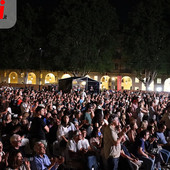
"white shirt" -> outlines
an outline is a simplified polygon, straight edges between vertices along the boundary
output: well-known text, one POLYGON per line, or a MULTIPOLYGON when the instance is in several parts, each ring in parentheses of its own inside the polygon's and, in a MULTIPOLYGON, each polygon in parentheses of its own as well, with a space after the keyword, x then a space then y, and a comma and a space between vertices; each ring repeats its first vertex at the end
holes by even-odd
POLYGON ((61 125, 58 127, 57 136, 58 140, 61 141, 62 140, 62 136, 66 136, 64 137, 68 138, 69 132, 70 131, 75 131, 76 129, 73 123, 69 123, 71 124, 69 125, 65 127, 66 126, 61 125))
POLYGON ((107 120, 105 119, 104 118, 104 122, 107 126, 109 124, 107 120))
POLYGON ((78 149, 79 150, 83 149, 87 150, 88 149, 90 145, 89 146, 89 141, 86 139, 83 139, 79 140, 77 145, 78 149))
POLYGON ((77 152, 77 143, 72 139, 73 140, 69 140, 67 144, 68 151, 69 150, 73 152, 77 152))
POLYGON ((81 94, 82 99, 83 99, 84 101, 85 97, 87 97, 86 93, 83 91, 81 94))
POLYGON ((28 103, 23 102, 21 105, 21 113, 23 113, 27 112, 28 113, 30 109, 30 105, 29 107, 28 103))

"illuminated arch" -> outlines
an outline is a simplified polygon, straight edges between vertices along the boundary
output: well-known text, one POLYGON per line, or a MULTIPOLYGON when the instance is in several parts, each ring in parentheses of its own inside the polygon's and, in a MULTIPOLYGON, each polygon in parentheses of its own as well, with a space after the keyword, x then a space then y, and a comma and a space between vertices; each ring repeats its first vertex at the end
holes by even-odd
POLYGON ((169 78, 165 80, 164 85, 164 91, 166 92, 170 92, 170 78, 169 78))
POLYGON ((71 77, 69 74, 66 74, 62 75, 61 79, 63 79, 71 77))
POLYGON ((18 74, 15 72, 11 72, 9 75, 9 81, 7 82, 12 83, 18 83, 18 74))
POLYGON ((28 84, 36 84, 36 75, 32 72, 28 73, 27 85, 28 84))
POLYGON ((101 79, 101 83, 100 88, 103 89, 109 89, 110 83, 110 77, 108 76, 103 76, 101 79))
POLYGON ((50 83, 55 83, 55 78, 54 74, 50 73, 48 73, 45 77, 45 84, 50 83))
POLYGON ((132 88, 132 79, 128 76, 124 76, 122 79, 122 81, 121 86, 122 86, 124 90, 131 90, 132 88))

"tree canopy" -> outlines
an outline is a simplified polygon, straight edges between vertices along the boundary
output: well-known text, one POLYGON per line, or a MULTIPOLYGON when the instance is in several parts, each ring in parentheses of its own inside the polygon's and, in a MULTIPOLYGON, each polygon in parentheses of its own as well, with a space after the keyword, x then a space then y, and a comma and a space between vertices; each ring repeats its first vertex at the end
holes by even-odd
POLYGON ((129 0, 134 8, 129 10, 126 9, 126 13, 122 10, 116 12, 114 5, 120 7, 117 0, 53 0, 48 2, 44 0, 40 1, 26 0, 18 0, 18 17, 16 25, 12 28, 8 30, 0 30, 1 59, 0 66, 2 68, 31 69, 44 69, 51 70, 70 71, 75 75, 79 74, 84 75, 91 71, 106 72, 114 72, 114 62, 118 52, 121 56, 121 60, 126 62, 136 74, 139 79, 146 85, 150 84, 157 74, 170 74, 169 68, 170 64, 169 52, 170 38, 169 20, 170 18, 170 5, 168 0, 144 0, 136 2, 133 0, 129 0), (130 12, 128 16, 122 19, 122 15, 128 14, 130 12), (119 21, 117 15, 119 13, 119 21))
POLYGON ((79 0, 71 0, 68 2, 67 0, 63 0, 59 5, 59 7, 55 10, 54 15, 54 20, 55 25, 53 31, 49 35, 50 49, 52 49, 56 66, 63 70, 64 69, 72 71, 75 76, 79 72, 84 75, 91 71, 109 71, 113 66, 113 62, 114 54, 116 50, 117 43, 118 22, 115 10, 107 1, 103 0, 97 1, 99 0, 89 0, 85 1, 79 0))
POLYGON ((168 17, 167 9, 166 9, 168 5, 166 0, 158 1, 160 0, 149 1, 151 0, 144 0, 139 2, 129 17, 129 21, 127 25, 124 29, 124 48, 125 54, 128 59, 128 64, 130 64, 133 70, 136 74, 140 81, 141 81, 148 87, 150 83, 154 80, 158 73, 164 73, 169 70, 168 66, 170 63, 167 63, 169 56, 169 35, 170 37, 169 25, 167 17, 168 17))
POLYGON ((31 3, 22 4, 20 9, 19 16, 16 26, 10 30, 3 31, 7 33, 0 39, 6 43, 3 47, 4 54, 1 53, 2 58, 4 58, 6 64, 2 65, 2 67, 15 68, 20 68, 62 70, 71 71, 75 75, 78 73, 84 75, 91 71, 110 71, 113 67, 114 52, 116 52, 116 48, 118 44, 117 36, 118 28, 118 22, 115 10, 111 4, 104 0, 96 1, 98 0, 62 0, 57 3, 56 7, 49 11, 44 6, 36 7, 38 8, 33 7, 31 3), (40 65, 40 61, 41 59, 41 67, 40 65))

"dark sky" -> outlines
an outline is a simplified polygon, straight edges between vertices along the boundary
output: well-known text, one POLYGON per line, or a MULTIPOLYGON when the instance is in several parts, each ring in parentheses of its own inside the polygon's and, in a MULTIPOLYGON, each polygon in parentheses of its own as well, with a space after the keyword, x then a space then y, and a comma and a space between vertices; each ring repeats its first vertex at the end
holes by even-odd
POLYGON ((116 7, 118 15, 119 15, 120 19, 121 22, 123 23, 127 22, 128 18, 128 13, 133 10, 133 8, 136 4, 137 2, 138 4, 139 0, 111 0, 115 7, 116 7))
MULTIPOLYGON (((140 0, 109 0, 116 8, 117 9, 117 13, 119 14, 121 21, 123 21, 123 22, 127 20, 128 12, 131 11, 132 7, 136 4, 135 3, 139 1, 140 0)), ((40 7, 40 6, 44 8, 48 11, 51 11, 51 9, 55 8, 60 0, 23 0, 25 1, 21 0, 18 0, 18 11, 19 9, 21 4, 28 2, 32 4, 32 6, 36 8, 36 7, 40 7)), ((100 4, 100 0, 99 0, 99 2, 100 4)))

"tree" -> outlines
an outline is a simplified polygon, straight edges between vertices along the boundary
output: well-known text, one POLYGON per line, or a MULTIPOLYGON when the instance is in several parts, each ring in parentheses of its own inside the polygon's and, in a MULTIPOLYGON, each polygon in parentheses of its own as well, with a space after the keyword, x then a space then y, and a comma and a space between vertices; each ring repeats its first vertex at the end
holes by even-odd
POLYGON ((51 51, 51 57, 53 55, 54 67, 59 68, 61 70, 71 71, 76 77, 79 73, 84 76, 91 71, 97 71, 102 72, 111 70, 113 66, 114 52, 115 54, 118 43, 117 37, 118 29, 118 23, 117 16, 114 9, 108 1, 102 0, 66 0, 62 0, 58 5, 58 7, 55 11, 53 16, 55 20, 55 25, 53 31, 48 35, 49 41, 49 48, 51 51))
POLYGON ((166 9, 168 1, 164 0, 161 1, 157 0, 144 0, 139 2, 135 8, 136 10, 129 16, 130 20, 129 24, 125 27, 124 34, 124 49, 132 69, 136 74, 140 81, 145 84, 147 91, 151 82, 156 78, 157 74, 162 72, 163 70, 168 69, 167 65, 165 63, 169 56, 168 55, 169 38, 170 32, 168 26, 167 13, 166 9))
POLYGON ((26 71, 24 83, 25 82, 26 83, 27 78, 29 70, 38 68, 39 70, 39 47, 41 47, 40 39, 37 35, 37 32, 39 32, 39 30, 36 24, 37 18, 37 16, 34 9, 32 8, 30 4, 26 3, 19 5, 18 13, 18 17, 16 25, 12 28, 8 30, 3 30, 1 33, 1 40, 3 43, 1 51, 2 61, 1 66, 2 68, 21 69, 21 71, 26 71))

